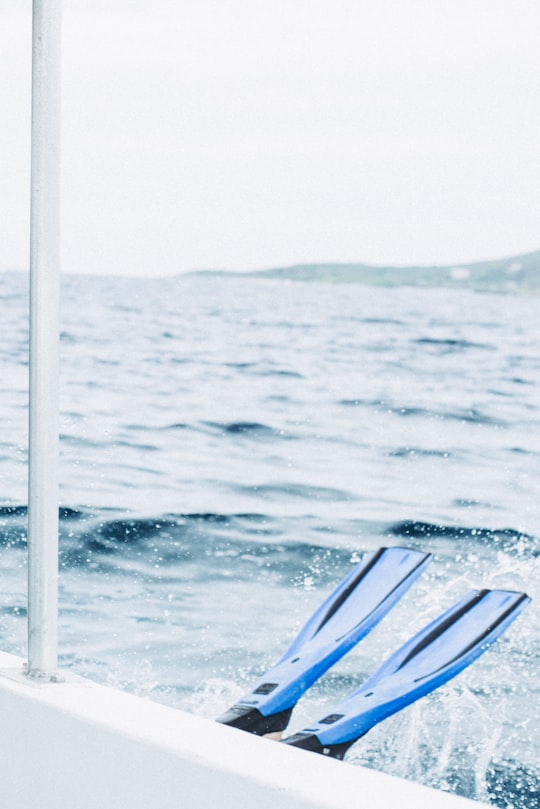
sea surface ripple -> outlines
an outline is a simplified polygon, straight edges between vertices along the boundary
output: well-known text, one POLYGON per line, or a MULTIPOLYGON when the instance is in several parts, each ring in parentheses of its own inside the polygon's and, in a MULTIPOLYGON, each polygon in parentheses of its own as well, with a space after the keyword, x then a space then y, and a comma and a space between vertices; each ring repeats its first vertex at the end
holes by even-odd
MULTIPOLYGON (((81 674, 211 718, 225 710, 280 653, 311 610, 363 553, 383 545, 403 545, 433 551, 435 562, 382 624, 309 692, 296 709, 291 730, 299 728, 361 682, 399 643, 470 589, 483 586, 525 590, 536 600, 493 648, 455 681, 375 728, 352 749, 348 760, 512 809, 538 809, 540 802, 538 683, 540 508, 540 360, 537 298, 432 289, 419 290, 247 279, 183 277, 162 280, 68 276, 63 279, 61 354, 60 663, 81 674)), ((0 534, 0 649, 26 655, 27 280, 23 274, 0 274, 1 337, 0 534)))

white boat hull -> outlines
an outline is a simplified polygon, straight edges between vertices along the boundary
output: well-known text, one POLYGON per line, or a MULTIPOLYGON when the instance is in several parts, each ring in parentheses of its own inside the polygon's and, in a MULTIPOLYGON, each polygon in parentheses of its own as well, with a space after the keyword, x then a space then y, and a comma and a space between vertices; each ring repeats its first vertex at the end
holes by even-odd
POLYGON ((28 679, 23 671, 23 660, 0 651, 0 714, 3 723, 0 738, 0 805, 20 809, 212 809, 238 809, 244 807, 263 809, 372 809, 434 809, 481 809, 482 804, 356 766, 352 766, 298 749, 285 746, 68 674, 63 683, 40 683, 28 679))

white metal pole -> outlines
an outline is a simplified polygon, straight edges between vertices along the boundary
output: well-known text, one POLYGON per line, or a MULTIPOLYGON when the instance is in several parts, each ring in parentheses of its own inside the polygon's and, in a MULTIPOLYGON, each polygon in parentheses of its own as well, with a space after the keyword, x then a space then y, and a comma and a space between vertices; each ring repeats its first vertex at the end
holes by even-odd
POLYGON ((33 0, 32 65, 31 223, 30 228, 30 370, 28 516, 28 674, 34 678, 55 679, 57 662, 58 564, 58 412, 59 297, 59 177, 61 0, 33 0))

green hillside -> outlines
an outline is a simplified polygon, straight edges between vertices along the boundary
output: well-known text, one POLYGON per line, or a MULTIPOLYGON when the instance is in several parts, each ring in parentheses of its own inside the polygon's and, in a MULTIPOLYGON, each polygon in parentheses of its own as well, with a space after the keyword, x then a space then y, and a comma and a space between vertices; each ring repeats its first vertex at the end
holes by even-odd
POLYGON ((254 272, 249 274, 258 277, 286 279, 300 281, 323 281, 339 283, 359 283, 386 286, 416 286, 466 288, 488 291, 540 291, 540 251, 532 253, 499 260, 447 266, 408 266, 400 267, 376 266, 360 264, 307 264, 254 272))
POLYGON ((398 286, 465 288, 481 291, 538 293, 540 289, 540 251, 497 260, 442 266, 377 266, 358 263, 322 263, 295 265, 245 273, 206 272, 205 274, 215 274, 309 282, 356 283, 389 287, 398 286))

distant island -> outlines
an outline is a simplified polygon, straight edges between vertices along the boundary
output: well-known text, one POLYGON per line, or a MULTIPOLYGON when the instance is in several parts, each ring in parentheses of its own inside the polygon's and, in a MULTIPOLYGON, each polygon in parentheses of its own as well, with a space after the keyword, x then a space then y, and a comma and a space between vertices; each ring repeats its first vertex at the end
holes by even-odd
POLYGON ((532 253, 497 260, 442 266, 380 266, 357 263, 324 263, 304 264, 247 272, 238 272, 214 270, 203 270, 192 274, 211 276, 232 276, 238 278, 259 278, 307 282, 356 283, 388 287, 403 286, 426 287, 465 288, 479 291, 536 293, 540 292, 540 250, 532 253))

